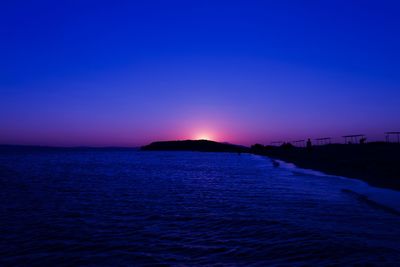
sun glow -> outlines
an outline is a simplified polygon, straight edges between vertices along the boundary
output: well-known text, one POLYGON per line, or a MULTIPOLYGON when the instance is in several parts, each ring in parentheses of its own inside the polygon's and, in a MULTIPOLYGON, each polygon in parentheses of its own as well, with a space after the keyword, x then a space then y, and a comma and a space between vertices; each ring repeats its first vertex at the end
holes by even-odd
POLYGON ((200 134, 199 134, 195 136, 195 140, 212 140, 213 138, 210 134, 202 133, 200 134))

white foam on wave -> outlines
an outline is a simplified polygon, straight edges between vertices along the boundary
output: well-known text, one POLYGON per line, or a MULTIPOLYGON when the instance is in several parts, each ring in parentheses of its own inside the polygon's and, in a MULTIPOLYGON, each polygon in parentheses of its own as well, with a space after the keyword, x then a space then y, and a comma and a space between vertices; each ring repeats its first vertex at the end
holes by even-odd
POLYGON ((288 169, 295 173, 299 173, 307 175, 319 176, 345 180, 347 181, 343 188, 364 196, 369 200, 388 207, 399 212, 400 212, 400 192, 395 190, 382 188, 374 187, 365 182, 361 180, 339 176, 327 174, 322 172, 310 169, 305 169, 298 167, 294 164, 279 160, 276 160, 282 168, 288 169))

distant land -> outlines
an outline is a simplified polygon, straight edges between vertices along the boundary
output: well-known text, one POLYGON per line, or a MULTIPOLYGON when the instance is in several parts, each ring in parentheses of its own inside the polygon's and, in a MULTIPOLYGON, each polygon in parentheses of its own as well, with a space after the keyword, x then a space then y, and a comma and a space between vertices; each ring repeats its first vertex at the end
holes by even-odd
POLYGON ((154 142, 148 145, 142 147, 141 150, 146 151, 190 151, 211 152, 249 152, 249 148, 247 147, 226 143, 222 143, 208 140, 181 140, 179 141, 162 141, 154 142))

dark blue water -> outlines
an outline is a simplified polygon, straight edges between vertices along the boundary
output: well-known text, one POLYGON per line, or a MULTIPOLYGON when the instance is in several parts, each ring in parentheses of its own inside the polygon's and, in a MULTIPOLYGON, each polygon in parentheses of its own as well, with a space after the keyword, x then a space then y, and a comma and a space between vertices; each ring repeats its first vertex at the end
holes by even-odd
POLYGON ((400 217, 396 209, 400 202, 399 193, 390 190, 376 189, 356 180, 321 175, 286 166, 274 167, 270 159, 251 155, 180 152, 144 152, 99 151, 95 152, 65 152, 0 154, 0 265, 59 266, 67 265, 114 266, 167 264, 178 265, 264 266, 272 264, 293 265, 359 264, 396 265, 400 262, 400 217))

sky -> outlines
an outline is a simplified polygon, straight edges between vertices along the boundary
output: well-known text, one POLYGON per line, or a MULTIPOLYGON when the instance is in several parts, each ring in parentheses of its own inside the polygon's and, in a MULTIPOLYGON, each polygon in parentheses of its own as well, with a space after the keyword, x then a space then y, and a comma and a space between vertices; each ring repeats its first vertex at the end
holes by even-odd
POLYGON ((70 146, 140 146, 156 140, 205 139, 249 145, 255 143, 268 144, 273 141, 289 141, 307 138, 332 137, 339 142, 345 134, 366 134, 369 141, 384 139, 384 131, 400 131, 400 1, 220 1, 216 0, 170 1, 48 1, 27 1, 1 1, 0 6, 0 144, 16 144, 70 146))

